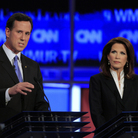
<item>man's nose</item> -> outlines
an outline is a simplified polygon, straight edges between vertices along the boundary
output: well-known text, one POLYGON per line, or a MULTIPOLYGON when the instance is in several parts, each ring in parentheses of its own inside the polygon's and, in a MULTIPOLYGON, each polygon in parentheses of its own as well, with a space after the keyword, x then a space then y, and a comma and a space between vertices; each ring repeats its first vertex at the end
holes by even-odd
POLYGON ((21 38, 21 40, 25 40, 25 35, 26 34, 22 33, 21 38))

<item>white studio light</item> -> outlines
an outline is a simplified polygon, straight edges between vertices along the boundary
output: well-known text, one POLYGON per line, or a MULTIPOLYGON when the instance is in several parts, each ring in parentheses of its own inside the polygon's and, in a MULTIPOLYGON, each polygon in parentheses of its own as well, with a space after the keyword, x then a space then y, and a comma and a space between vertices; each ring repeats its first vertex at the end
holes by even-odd
POLYGON ((72 111, 76 112, 80 112, 81 110, 81 87, 74 85, 72 86, 71 95, 71 111, 74 112, 72 111))
MULTIPOLYGON (((74 85, 72 86, 71 95, 71 111, 74 112, 80 112, 81 110, 81 87, 74 85)), ((80 118, 79 118, 74 121, 75 122, 80 122, 80 118)), ((75 131, 78 132, 81 130, 79 129, 77 130, 75 131)))

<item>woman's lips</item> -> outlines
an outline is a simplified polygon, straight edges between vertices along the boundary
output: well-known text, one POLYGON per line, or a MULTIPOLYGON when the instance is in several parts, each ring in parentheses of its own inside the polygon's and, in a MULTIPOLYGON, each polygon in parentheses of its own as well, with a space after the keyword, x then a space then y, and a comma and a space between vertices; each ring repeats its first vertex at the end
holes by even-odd
POLYGON ((118 61, 114 61, 114 63, 121 63, 118 61))

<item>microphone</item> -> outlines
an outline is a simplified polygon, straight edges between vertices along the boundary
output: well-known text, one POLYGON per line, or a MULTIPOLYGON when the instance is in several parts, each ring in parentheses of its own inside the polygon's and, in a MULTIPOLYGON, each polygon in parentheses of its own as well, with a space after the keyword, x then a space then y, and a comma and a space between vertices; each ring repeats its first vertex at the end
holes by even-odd
POLYGON ((116 115, 118 115, 118 102, 117 95, 117 91, 115 91, 116 101, 116 115))
POLYGON ((124 88, 127 89, 127 84, 125 84, 124 88))
POLYGON ((41 85, 37 79, 37 78, 34 77, 35 82, 36 82, 43 93, 45 98, 46 98, 47 101, 49 106, 49 110, 51 111, 51 109, 49 101, 43 90, 42 86, 41 85))
POLYGON ((13 65, 14 71, 15 69, 15 65, 13 65))

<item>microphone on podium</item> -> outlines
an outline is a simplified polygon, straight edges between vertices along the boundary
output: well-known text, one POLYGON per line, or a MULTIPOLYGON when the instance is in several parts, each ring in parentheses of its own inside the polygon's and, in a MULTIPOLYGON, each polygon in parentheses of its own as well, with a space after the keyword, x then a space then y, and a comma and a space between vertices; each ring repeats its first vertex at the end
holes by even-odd
POLYGON ((36 82, 43 93, 45 98, 46 98, 47 101, 49 106, 49 111, 51 111, 51 109, 49 101, 43 90, 43 89, 41 85, 37 79, 37 78, 34 77, 35 82, 36 82))
POLYGON ((15 69, 15 65, 13 65, 14 71, 15 69))

